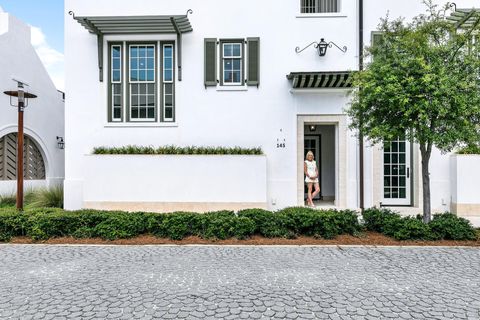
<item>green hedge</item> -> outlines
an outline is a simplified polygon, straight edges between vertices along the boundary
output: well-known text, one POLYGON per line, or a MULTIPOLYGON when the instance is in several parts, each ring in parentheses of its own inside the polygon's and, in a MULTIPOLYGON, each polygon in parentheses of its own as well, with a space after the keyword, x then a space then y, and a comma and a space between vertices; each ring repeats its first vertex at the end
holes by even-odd
POLYGON ((173 146, 164 146, 156 148, 152 146, 143 146, 127 145, 129 146, 117 147, 95 147, 92 154, 103 155, 113 155, 111 154, 120 155, 164 155, 262 155, 263 153, 261 148, 226 147, 194 146, 183 147, 173 146))
POLYGON ((0 209, 0 241, 6 241, 15 236, 27 236, 35 240, 44 240, 56 237, 72 236, 76 238, 90 238, 99 237, 110 240, 129 238, 144 234, 152 234, 158 237, 179 240, 189 236, 198 236, 204 239, 228 239, 232 238, 245 239, 256 234, 271 238, 275 237, 294 238, 301 235, 321 237, 330 239, 342 234, 355 234, 362 231, 356 213, 352 211, 337 211, 333 210, 319 211, 306 208, 290 208, 275 212, 257 209, 239 211, 236 215, 233 211, 221 211, 202 214, 186 212, 180 212, 165 214, 146 213, 142 212, 133 213, 89 210, 75 211, 71 212, 53 209, 30 209, 20 213, 13 209, 0 209))
POLYGON ((450 213, 447 213, 435 215, 431 222, 427 224, 423 223, 421 216, 413 217, 403 217, 396 213, 388 209, 382 209, 372 208, 364 211, 363 217, 365 226, 367 230, 381 233, 399 240, 477 240, 476 231, 469 221, 450 213))
POLYGON ((434 216, 433 220, 428 224, 424 224, 420 217, 402 217, 398 214, 386 209, 368 209, 363 213, 364 225, 360 224, 356 212, 349 210, 316 210, 308 208, 292 207, 275 212, 259 209, 242 210, 237 213, 230 211, 221 211, 202 214, 187 212, 178 212, 166 214, 147 213, 143 212, 131 213, 111 211, 83 210, 70 212, 55 208, 39 209, 28 209, 20 214, 13 208, 0 209, 0 241, 8 241, 15 236, 26 236, 36 240, 45 240, 56 237, 94 238, 98 237, 110 240, 130 238, 145 234, 152 234, 158 237, 180 240, 190 236, 198 236, 204 239, 245 239, 255 235, 271 238, 294 238, 300 236, 309 236, 327 239, 331 239, 343 234, 356 235, 365 230, 376 231, 399 240, 477 240, 476 231, 468 221, 449 213, 434 216))

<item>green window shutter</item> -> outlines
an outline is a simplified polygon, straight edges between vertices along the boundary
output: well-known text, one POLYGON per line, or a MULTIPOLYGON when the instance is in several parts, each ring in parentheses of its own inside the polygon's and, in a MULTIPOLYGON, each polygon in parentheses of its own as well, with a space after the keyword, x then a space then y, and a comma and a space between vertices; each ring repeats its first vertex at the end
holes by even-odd
POLYGON ((247 86, 258 86, 260 78, 260 38, 247 38, 248 65, 247 68, 247 86))
POLYGON ((212 86, 217 86, 217 39, 211 38, 207 38, 203 40, 205 45, 204 52, 204 81, 205 87, 212 86))

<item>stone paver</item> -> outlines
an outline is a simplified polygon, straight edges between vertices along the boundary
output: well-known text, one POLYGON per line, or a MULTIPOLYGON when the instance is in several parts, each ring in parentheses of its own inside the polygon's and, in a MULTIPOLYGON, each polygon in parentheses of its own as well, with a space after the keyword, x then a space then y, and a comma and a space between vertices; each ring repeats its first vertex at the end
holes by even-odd
POLYGON ((52 246, 0 245, 0 319, 480 319, 480 250, 473 248, 406 248, 332 247, 236 247, 84 246, 52 246))

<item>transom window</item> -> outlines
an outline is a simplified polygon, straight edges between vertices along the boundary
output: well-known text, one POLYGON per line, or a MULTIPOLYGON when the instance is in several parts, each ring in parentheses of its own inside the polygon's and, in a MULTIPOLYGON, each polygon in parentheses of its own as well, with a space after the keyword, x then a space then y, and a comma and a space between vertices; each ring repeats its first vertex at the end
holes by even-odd
POLYGON ((242 85, 242 75, 243 43, 223 43, 222 47, 223 71, 223 75, 222 81, 224 85, 242 85))
POLYGON ((109 122, 141 122, 174 121, 174 44, 161 42, 149 43, 123 43, 110 45, 109 112, 109 122), (122 61, 124 56, 126 61, 122 61))
POLYGON ((301 0, 301 13, 331 13, 340 12, 340 0, 301 0))

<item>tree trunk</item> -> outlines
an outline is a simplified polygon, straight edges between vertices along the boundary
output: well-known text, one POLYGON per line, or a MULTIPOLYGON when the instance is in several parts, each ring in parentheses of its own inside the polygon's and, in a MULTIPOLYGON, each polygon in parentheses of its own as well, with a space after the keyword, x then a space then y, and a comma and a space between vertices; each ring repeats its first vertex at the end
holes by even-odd
POLYGON ((420 148, 422 160, 422 173, 423 195, 423 219, 424 223, 429 223, 431 220, 431 200, 430 183, 429 162, 431 154, 431 146, 427 147, 424 145, 420 145, 420 148))

